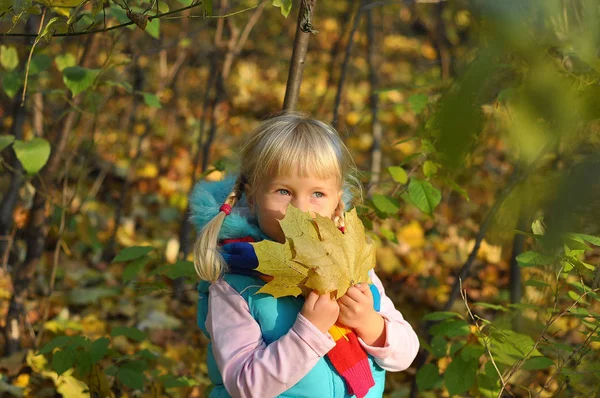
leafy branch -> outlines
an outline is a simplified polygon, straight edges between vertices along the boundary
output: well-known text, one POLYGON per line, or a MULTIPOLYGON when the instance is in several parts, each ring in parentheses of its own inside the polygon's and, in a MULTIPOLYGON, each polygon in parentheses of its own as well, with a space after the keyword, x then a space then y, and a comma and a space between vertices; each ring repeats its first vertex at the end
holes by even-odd
MULTIPOLYGON (((259 7, 262 1, 254 6, 222 15, 189 16, 185 17, 167 17, 187 10, 196 8, 203 5, 202 1, 199 2, 195 2, 187 6, 154 15, 147 15, 140 13, 136 13, 128 10, 127 16, 130 18, 130 21, 113 26, 100 29, 90 30, 75 32, 55 33, 50 36, 55 37, 68 37, 81 36, 99 33, 103 33, 126 27, 135 24, 142 28, 140 18, 144 20, 146 23, 156 19, 169 19, 192 18, 214 19, 219 18, 226 18, 240 14, 259 7)), ((24 33, 4 33, 0 32, 0 37, 38 37, 40 34, 24 33)), ((47 24, 42 35, 49 34, 49 26, 57 20, 53 18, 47 24)))

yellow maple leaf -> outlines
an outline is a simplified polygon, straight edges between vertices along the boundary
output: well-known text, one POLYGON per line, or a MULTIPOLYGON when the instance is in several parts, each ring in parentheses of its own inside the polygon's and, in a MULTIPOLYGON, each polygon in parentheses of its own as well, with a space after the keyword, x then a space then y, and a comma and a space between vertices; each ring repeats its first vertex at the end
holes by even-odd
POLYGON ((292 295, 296 296, 310 289, 317 290, 320 294, 335 292, 337 298, 343 296, 349 287, 360 282, 369 282, 368 272, 375 266, 375 247, 366 240, 364 228, 354 209, 345 215, 346 229, 343 234, 330 219, 317 215, 313 218, 290 205, 280 223, 287 241, 283 244, 266 240, 253 244, 259 263, 257 271, 274 278, 258 291, 278 297, 292 295))
POLYGON ((279 221, 286 237, 286 242, 282 244, 272 241, 266 240, 256 243, 252 243, 259 262, 257 270, 263 274, 274 277, 257 292, 273 295, 274 297, 293 296, 297 296, 303 292, 302 287, 308 275, 308 268, 294 261, 295 253, 291 239, 307 235, 311 236, 318 239, 316 230, 312 224, 312 219, 308 214, 304 213, 297 209, 293 208, 287 212, 285 218, 279 221))

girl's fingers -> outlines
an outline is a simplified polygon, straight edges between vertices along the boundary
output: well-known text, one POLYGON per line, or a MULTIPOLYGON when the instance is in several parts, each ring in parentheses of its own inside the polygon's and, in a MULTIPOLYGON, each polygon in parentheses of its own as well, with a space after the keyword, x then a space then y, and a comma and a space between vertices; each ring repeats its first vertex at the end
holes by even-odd
POLYGON ((353 285, 357 288, 362 292, 365 293, 369 291, 370 291, 370 286, 366 283, 359 283, 355 285, 353 285))
POLYGON ((308 308, 313 309, 316 303, 320 296, 314 291, 310 291, 305 300, 305 304, 308 308))
POLYGON ((364 294, 360 289, 354 286, 351 286, 347 291, 344 297, 348 297, 357 302, 360 302, 364 294))

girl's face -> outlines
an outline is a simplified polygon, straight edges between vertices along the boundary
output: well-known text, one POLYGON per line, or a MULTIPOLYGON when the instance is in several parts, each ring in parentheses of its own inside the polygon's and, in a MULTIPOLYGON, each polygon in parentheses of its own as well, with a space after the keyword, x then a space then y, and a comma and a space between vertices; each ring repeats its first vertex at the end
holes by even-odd
POLYGON ((312 176, 304 177, 295 175, 277 177, 267 182, 248 197, 248 202, 256 215, 261 230, 274 241, 285 243, 285 237, 278 221, 284 217, 288 203, 303 211, 315 213, 324 217, 333 218, 334 214, 342 195, 342 191, 338 179, 334 176, 324 179, 312 176))

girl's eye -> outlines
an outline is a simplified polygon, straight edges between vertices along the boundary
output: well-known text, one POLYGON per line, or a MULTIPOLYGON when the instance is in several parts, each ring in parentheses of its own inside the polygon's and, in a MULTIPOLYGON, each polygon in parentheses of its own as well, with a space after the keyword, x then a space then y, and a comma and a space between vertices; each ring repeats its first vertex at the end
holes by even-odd
POLYGON ((290 192, 288 190, 284 189, 277 189, 279 190, 275 191, 281 195, 290 195, 290 192))
POLYGON ((325 196, 325 194, 321 192, 315 192, 313 195, 317 198, 321 198, 325 196))

